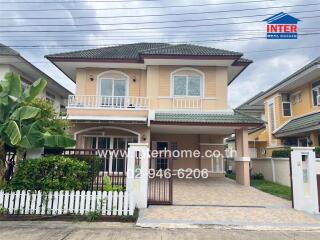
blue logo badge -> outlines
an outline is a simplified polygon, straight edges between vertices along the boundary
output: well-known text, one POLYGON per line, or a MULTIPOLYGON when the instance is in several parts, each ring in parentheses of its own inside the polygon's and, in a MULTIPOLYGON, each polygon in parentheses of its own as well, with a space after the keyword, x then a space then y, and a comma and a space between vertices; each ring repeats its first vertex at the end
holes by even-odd
POLYGON ((263 20, 263 21, 267 22, 267 39, 296 39, 298 38, 297 25, 300 20, 286 13, 282 12, 279 13, 268 18, 263 20))

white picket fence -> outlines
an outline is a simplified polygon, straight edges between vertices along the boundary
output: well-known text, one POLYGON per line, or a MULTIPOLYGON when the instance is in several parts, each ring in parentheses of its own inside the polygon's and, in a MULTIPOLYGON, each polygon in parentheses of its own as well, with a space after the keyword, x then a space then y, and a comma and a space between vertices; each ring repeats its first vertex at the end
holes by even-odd
POLYGON ((85 215, 91 212, 98 212, 102 215, 119 216, 133 215, 135 205, 133 198, 129 195, 127 191, 123 192, 89 191, 59 191, 45 193, 38 191, 17 190, 16 192, 8 192, 0 191, 0 208, 9 214, 25 214, 48 215, 61 215, 66 214, 85 215))

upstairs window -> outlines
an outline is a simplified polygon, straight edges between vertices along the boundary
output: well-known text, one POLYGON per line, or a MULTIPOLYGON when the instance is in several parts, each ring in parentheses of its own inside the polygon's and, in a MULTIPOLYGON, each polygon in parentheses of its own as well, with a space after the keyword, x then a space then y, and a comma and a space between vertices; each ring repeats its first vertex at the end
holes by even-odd
POLYGON ((201 97, 202 95, 202 85, 203 79, 202 74, 196 71, 192 70, 182 70, 175 72, 173 75, 173 96, 176 97, 201 97))
POLYGON ((99 81, 98 88, 98 93, 100 96, 117 97, 122 97, 127 95, 128 91, 128 76, 120 72, 112 70, 99 74, 98 79, 98 83, 99 81))
POLYGON ((282 102, 283 116, 288 117, 290 117, 292 115, 291 112, 291 107, 290 94, 282 94, 282 102))
POLYGON ((320 80, 317 81, 312 84, 312 92, 313 106, 317 106, 318 105, 317 103, 317 99, 319 95, 320 97, 320 80))

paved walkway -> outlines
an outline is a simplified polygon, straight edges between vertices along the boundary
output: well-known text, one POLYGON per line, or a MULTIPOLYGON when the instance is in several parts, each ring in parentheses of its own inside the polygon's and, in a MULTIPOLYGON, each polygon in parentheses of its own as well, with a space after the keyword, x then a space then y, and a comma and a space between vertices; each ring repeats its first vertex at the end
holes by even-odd
POLYGON ((139 226, 150 227, 155 227, 159 226, 166 227, 178 226, 188 227, 199 224, 211 224, 244 228, 259 229, 320 229, 320 216, 313 215, 291 209, 291 202, 263 192, 251 187, 247 187, 236 184, 233 180, 222 178, 221 179, 189 180, 174 180, 173 195, 174 206, 151 206, 143 211, 140 216, 138 223, 139 226))
POLYGON ((89 223, 85 222, 81 223, 63 222, 15 222, 12 221, 8 222, 0 222, 0 239, 11 240, 99 240, 128 240, 169 240, 173 239, 178 240, 207 240, 211 239, 220 240, 224 239, 233 240, 264 240, 268 239, 277 240, 306 240, 316 240, 320 239, 320 232, 316 231, 309 232, 301 231, 296 232, 292 231, 288 232, 284 231, 252 231, 211 228, 179 229, 165 229, 139 228, 130 223, 89 223))

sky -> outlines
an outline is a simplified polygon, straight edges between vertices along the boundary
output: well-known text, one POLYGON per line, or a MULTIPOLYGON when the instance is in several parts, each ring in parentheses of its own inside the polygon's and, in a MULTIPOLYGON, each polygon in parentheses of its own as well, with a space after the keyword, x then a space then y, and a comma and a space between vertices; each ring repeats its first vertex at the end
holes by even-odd
POLYGON ((234 108, 261 91, 266 90, 320 55, 320 34, 318 25, 320 18, 320 0, 181 0, 75 0, 71 1, 63 0, 0 0, 0 42, 15 49, 24 57, 69 90, 75 91, 75 84, 43 57, 47 54, 139 42, 155 42, 188 43, 242 52, 244 57, 254 61, 229 87, 229 106, 234 108), (301 20, 298 25, 299 36, 297 40, 266 40, 266 23, 262 20, 280 12, 285 12, 301 20))

